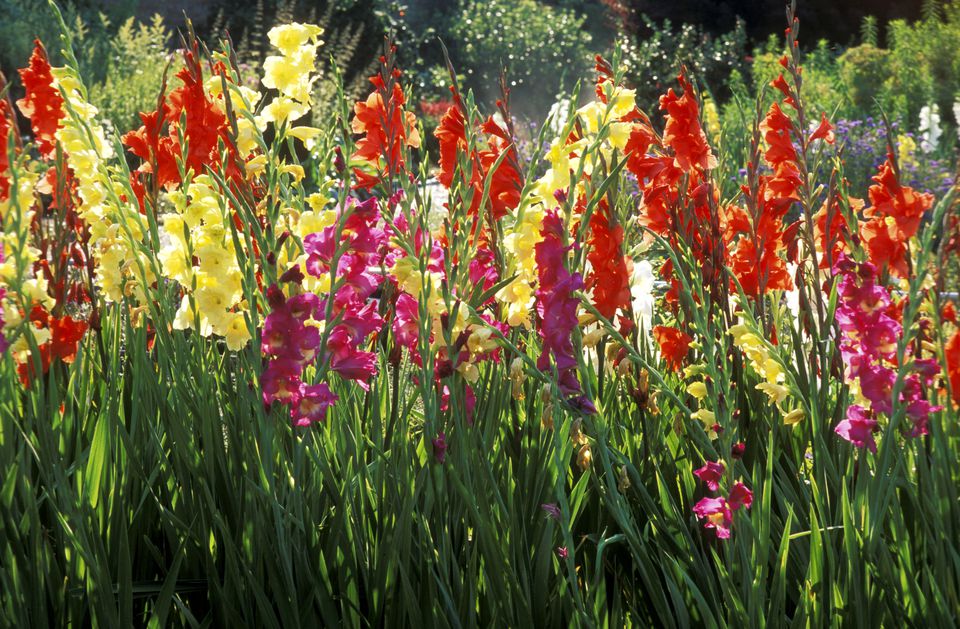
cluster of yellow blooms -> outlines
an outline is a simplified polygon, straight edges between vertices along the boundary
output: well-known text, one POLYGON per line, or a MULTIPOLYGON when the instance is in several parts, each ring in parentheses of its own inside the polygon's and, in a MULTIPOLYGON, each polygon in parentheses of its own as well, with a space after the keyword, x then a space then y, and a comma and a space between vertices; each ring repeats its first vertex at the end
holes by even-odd
POLYGON ((734 343, 744 354, 750 362, 751 368, 762 380, 755 388, 764 392, 768 397, 783 413, 785 423, 792 425, 800 422, 804 417, 802 409, 795 409, 788 412, 783 410, 782 404, 791 391, 784 385, 785 375, 783 368, 779 361, 772 357, 766 344, 763 339, 743 324, 738 324, 731 327, 729 332, 733 338, 734 343))
POLYGON ((110 176, 107 168, 109 160, 116 156, 112 147, 107 141, 103 127, 96 120, 98 110, 85 99, 82 85, 73 68, 65 67, 52 69, 56 85, 65 97, 67 113, 55 135, 77 180, 77 190, 80 201, 77 213, 89 227, 91 253, 96 261, 97 275, 96 280, 107 301, 121 301, 125 293, 133 292, 141 302, 145 301, 142 287, 155 282, 147 256, 135 249, 133 243, 142 242, 146 230, 136 202, 119 201, 125 193, 123 186, 110 176), (142 282, 132 281, 137 275, 138 267, 142 267, 145 274, 142 282))
MULTIPOLYGON (((607 104, 597 99, 575 111, 584 136, 571 143, 567 141, 572 124, 568 124, 559 137, 555 138, 545 158, 551 166, 534 184, 529 204, 522 203, 512 214, 513 222, 506 227, 503 243, 510 274, 516 274, 516 278, 498 292, 497 299, 507 307, 507 322, 510 326, 529 325, 537 276, 534 246, 541 240, 540 232, 545 209, 553 203, 557 192, 567 193, 571 183, 571 173, 577 173, 581 168, 588 177, 598 163, 612 164, 613 152, 625 148, 632 129, 631 123, 619 120, 635 109, 635 91, 625 89, 607 81, 604 86, 607 104), (602 132, 602 142, 596 144, 602 132)), ((579 196, 585 193, 584 184, 582 179, 571 193, 579 196)))
MULTIPOLYGON (((699 406, 707 396, 708 392, 706 382, 694 378, 703 374, 703 365, 690 365, 684 369, 684 375, 687 380, 693 380, 687 387, 687 392, 696 399, 699 406)), ((702 423, 705 430, 711 439, 716 439, 719 433, 716 430, 717 423, 715 413, 707 408, 700 406, 697 411, 692 414, 692 418, 696 419, 702 423)))
POLYGON ((228 223, 230 210, 223 195, 218 194, 208 175, 200 175, 184 185, 183 191, 168 192, 167 197, 174 207, 174 212, 163 215, 163 228, 165 244, 158 254, 164 276, 176 281, 186 290, 173 324, 175 329, 192 329, 199 321, 199 331, 204 337, 214 334, 224 337, 229 349, 238 350, 245 346, 250 338, 245 316, 247 305, 243 298, 242 273, 237 257, 228 223))
MULTIPOLYGON (((0 308, 3 314, 3 332, 6 337, 15 339, 10 349, 18 362, 23 363, 29 361, 29 345, 25 335, 15 336, 23 320, 23 305, 28 312, 31 305, 40 304, 48 310, 54 307, 54 299, 48 294, 46 278, 35 276, 31 269, 40 252, 28 244, 28 231, 34 215, 34 191, 39 179, 37 175, 24 170, 16 169, 16 187, 11 189, 8 197, 0 202, 0 245, 3 254, 0 258, 0 287, 4 295, 0 308)), ((45 327, 26 326, 22 329, 32 330, 37 345, 42 345, 50 340, 50 330, 45 327)))
POLYGON ((503 241, 503 247, 512 266, 511 272, 516 274, 516 278, 498 291, 496 298, 506 306, 506 321, 509 326, 530 325, 530 313, 534 300, 534 286, 537 280, 537 267, 535 257, 535 247, 542 239, 540 232, 544 213, 542 205, 530 206, 515 215, 515 223, 511 228, 507 229, 503 241))
POLYGON ((319 26, 307 24, 293 23, 272 28, 268 33, 269 42, 282 54, 268 56, 264 62, 264 76, 262 82, 265 87, 278 90, 279 95, 266 105, 258 121, 262 129, 270 122, 278 126, 286 122, 292 122, 306 115, 310 110, 310 93, 315 79, 315 63, 317 48, 323 43, 319 38, 323 31, 319 26))

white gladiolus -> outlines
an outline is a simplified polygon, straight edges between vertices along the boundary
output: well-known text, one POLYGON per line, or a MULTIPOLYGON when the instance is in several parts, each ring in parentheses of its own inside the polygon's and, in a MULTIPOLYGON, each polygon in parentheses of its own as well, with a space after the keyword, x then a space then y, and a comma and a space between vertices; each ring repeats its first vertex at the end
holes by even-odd
POLYGON ((921 137, 921 149, 926 153, 931 153, 937 148, 941 134, 940 121, 938 106, 936 104, 924 106, 920 112, 919 123, 919 129, 921 137))
POLYGON ((655 299, 653 293, 655 278, 651 263, 645 259, 634 263, 632 280, 631 285, 632 305, 635 314, 638 319, 637 323, 647 334, 651 331, 655 299))

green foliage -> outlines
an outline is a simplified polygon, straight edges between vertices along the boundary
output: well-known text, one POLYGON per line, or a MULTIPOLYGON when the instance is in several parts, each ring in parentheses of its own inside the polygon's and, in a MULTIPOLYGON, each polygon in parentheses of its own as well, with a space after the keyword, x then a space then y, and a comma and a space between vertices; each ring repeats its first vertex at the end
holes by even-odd
POLYGON ((911 24, 904 21, 895 21, 890 24, 888 38, 890 50, 891 77, 887 85, 891 107, 915 129, 919 122, 919 111, 924 105, 937 104, 941 113, 945 115, 949 128, 955 126, 952 116, 952 106, 960 87, 960 61, 956 53, 960 46, 960 6, 952 2, 941 10, 929 11, 927 19, 911 24))
POLYGON ((862 114, 875 111, 877 101, 884 96, 884 87, 891 78, 890 59, 891 53, 887 50, 878 48, 873 44, 866 43, 850 48, 838 58, 840 79, 845 87, 851 105, 862 114))
POLYGON ((551 7, 534 0, 499 0, 485 1, 471 0, 464 3, 450 28, 448 44, 456 67, 463 68, 469 86, 484 100, 491 102, 499 96, 497 89, 501 67, 506 66, 508 86, 515 94, 514 103, 523 110, 542 110, 564 86, 568 87, 583 76, 590 58, 590 36, 583 30, 584 18, 569 10, 551 7))
POLYGON ((141 124, 137 113, 155 109, 168 59, 167 47, 170 35, 161 18, 158 14, 149 24, 139 23, 131 17, 122 24, 115 35, 109 42, 109 48, 100 60, 105 69, 103 79, 90 86, 90 101, 120 130, 136 128, 141 124))
MULTIPOLYGON (((821 40, 814 49, 804 57, 802 96, 806 103, 817 111, 817 118, 821 110, 831 117, 848 102, 845 93, 845 89, 840 77, 837 56, 827 41, 821 40)), ((770 84, 783 70, 780 60, 785 53, 772 37, 773 45, 769 43, 763 48, 756 51, 751 68, 755 93, 765 89, 770 90, 770 84)), ((767 102, 771 102, 774 96, 769 92, 767 102)))
POLYGON ((655 110, 658 97, 672 84, 681 64, 685 65, 693 76, 717 95, 725 97, 726 80, 732 72, 745 70, 746 35, 743 22, 738 20, 733 30, 718 36, 711 35, 704 28, 690 24, 683 24, 677 27, 668 20, 658 24, 643 15, 643 26, 621 36, 618 43, 623 53, 623 62, 629 82, 637 89, 637 101, 648 110, 655 110))

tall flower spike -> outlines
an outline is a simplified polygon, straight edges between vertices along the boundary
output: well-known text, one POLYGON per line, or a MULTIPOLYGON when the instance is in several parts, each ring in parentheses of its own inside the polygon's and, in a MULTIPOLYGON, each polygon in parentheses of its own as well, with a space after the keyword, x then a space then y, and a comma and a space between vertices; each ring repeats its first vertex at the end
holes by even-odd
POLYGON ((577 361, 573 350, 572 335, 578 324, 577 311, 578 301, 573 293, 583 288, 583 281, 578 273, 571 274, 566 267, 569 247, 563 245, 564 223, 555 209, 545 213, 541 235, 543 240, 536 245, 536 259, 539 271, 539 287, 537 291, 537 307, 539 331, 542 341, 541 354, 537 363, 539 369, 549 372, 551 356, 557 372, 560 390, 571 402, 585 412, 595 412, 593 405, 586 397, 581 395, 581 388, 577 376, 577 361))
POLYGON ((31 120, 31 127, 37 142, 38 149, 42 157, 48 160, 54 158, 56 146, 56 132, 64 115, 63 100, 59 91, 54 85, 54 80, 46 51, 39 39, 34 41, 34 49, 29 61, 29 67, 18 70, 26 93, 17 103, 22 114, 31 120))

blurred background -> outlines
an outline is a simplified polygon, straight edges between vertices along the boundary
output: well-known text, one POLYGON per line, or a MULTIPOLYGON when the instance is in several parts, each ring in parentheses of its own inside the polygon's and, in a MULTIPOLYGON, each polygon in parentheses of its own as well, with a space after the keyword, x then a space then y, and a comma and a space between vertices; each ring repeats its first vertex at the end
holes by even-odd
MULTIPOLYGON (((639 105, 656 117, 658 98, 672 83, 681 63, 688 67, 703 92, 705 121, 721 150, 738 154, 756 102, 778 70, 777 60, 783 52, 784 0, 671 0, 214 0, 71 0, 61 3, 93 101, 119 130, 138 126, 137 112, 154 108, 163 72, 188 17, 199 35, 213 46, 221 38, 230 37, 245 79, 256 88, 263 58, 269 53, 266 32, 275 24, 296 20, 323 25, 325 45, 320 49, 323 78, 316 86, 320 117, 325 103, 332 103, 339 77, 349 98, 364 95, 386 35, 396 42, 414 106, 423 121, 427 138, 449 103, 449 77, 444 60, 444 44, 462 85, 472 90, 486 112, 500 95, 499 76, 505 66, 513 113, 529 139, 551 110, 557 111, 578 80, 591 80, 594 54, 610 57, 618 49, 628 82, 636 91, 639 105)), ((806 51, 804 92, 838 124, 850 176, 866 180, 885 155, 888 133, 880 114, 888 116, 913 185, 936 191, 950 185, 960 101, 960 10, 947 0, 799 0, 800 40, 806 51)), ((16 68, 26 64, 34 36, 44 40, 57 63, 57 28, 46 0, 0 0, 0 69, 11 82, 11 96, 18 97, 16 68)))

